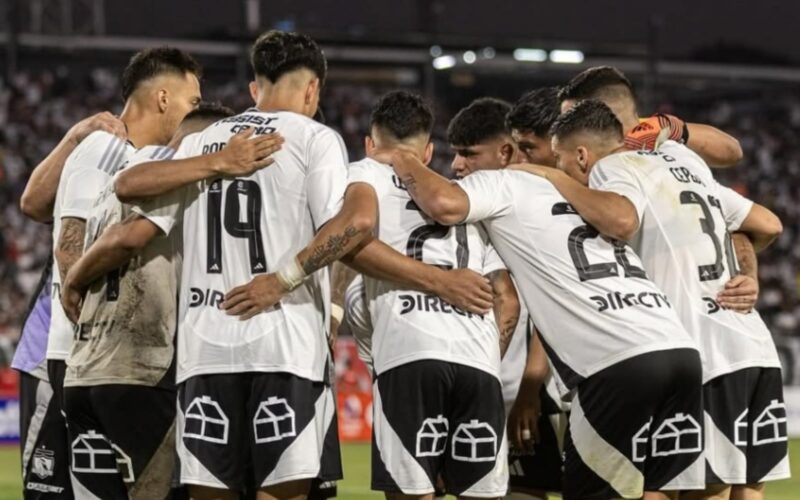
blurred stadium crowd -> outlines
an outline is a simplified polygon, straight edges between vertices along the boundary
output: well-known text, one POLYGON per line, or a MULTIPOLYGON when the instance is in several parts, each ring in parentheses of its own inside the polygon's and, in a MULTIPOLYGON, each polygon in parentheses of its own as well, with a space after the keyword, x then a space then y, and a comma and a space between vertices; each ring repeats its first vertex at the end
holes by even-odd
MULTIPOLYGON (((19 198, 32 169, 57 143, 68 128, 78 120, 101 110, 119 112, 120 102, 116 75, 111 71, 99 69, 79 78, 60 68, 42 72, 18 72, 11 81, 0 80, 0 368, 8 364, 30 296, 51 250, 51 227, 26 219, 18 209, 19 198)), ((718 173, 718 179, 776 212, 783 220, 784 230, 781 240, 759 255, 761 290, 759 309, 786 355, 794 344, 800 355, 800 304, 798 300, 800 249, 790 244, 797 240, 800 224, 800 151, 795 142, 800 132, 800 93, 786 91, 764 95, 745 95, 717 100, 675 102, 661 107, 686 120, 713 124, 740 139, 745 155, 743 161, 732 169, 718 173)), ((363 155, 363 138, 368 126, 369 111, 376 97, 390 88, 365 84, 330 82, 325 91, 322 104, 327 123, 341 132, 352 159, 363 155)), ((239 112, 252 104, 240 82, 230 82, 223 85, 204 84, 203 92, 205 100, 217 100, 239 112)), ((438 101, 436 105, 438 127, 434 133, 437 152, 434 167, 445 172, 449 167, 448 149, 444 141, 444 128, 455 110, 438 101)))

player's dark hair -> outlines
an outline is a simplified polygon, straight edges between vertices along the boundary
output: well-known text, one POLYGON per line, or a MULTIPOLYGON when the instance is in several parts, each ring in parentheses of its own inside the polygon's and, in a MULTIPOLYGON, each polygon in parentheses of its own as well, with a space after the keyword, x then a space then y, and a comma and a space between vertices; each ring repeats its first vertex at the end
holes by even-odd
POLYGON ((204 101, 199 104, 197 108, 188 113, 183 120, 183 124, 193 120, 199 120, 209 122, 215 122, 219 120, 233 116, 235 113, 232 109, 225 106, 218 102, 206 102, 204 101))
POLYGON ((509 130, 514 129, 525 132, 530 132, 541 138, 548 138, 551 126, 560 114, 560 109, 558 95, 559 89, 555 87, 543 87, 525 93, 514 105, 506 117, 506 125, 509 130))
POLYGON ((377 127, 383 131, 390 133, 394 138, 401 141, 412 136, 422 134, 430 135, 433 124, 433 114, 429 105, 421 96, 407 91, 393 91, 383 95, 373 107, 370 118, 370 128, 377 127))
POLYGON ((572 100, 596 99, 605 100, 620 97, 626 97, 635 101, 635 92, 629 79, 619 69, 609 66, 600 66, 587 69, 574 77, 561 89, 558 95, 559 101, 572 100))
POLYGON ((300 68, 305 68, 315 73, 323 85, 328 71, 326 59, 322 51, 315 41, 306 35, 295 32, 272 30, 260 35, 252 46, 250 53, 251 64, 255 75, 267 78, 272 84, 285 74, 300 68))
POLYGON ((157 47, 143 50, 133 55, 122 74, 121 81, 121 88, 123 100, 127 100, 141 83, 164 73, 172 73, 182 76, 189 72, 200 78, 202 74, 202 68, 194 58, 184 51, 169 47, 157 47))
POLYGON ((572 108, 559 116, 553 124, 550 131, 550 135, 562 140, 574 134, 581 132, 588 132, 596 134, 606 134, 622 141, 624 137, 622 125, 613 112, 606 104, 598 100, 588 99, 579 102, 572 108))
POLYGON ((510 104, 502 100, 490 97, 484 97, 475 100, 456 114, 449 124, 447 130, 447 140, 449 144, 460 146, 473 146, 507 133, 505 122, 505 117, 511 108, 510 104))

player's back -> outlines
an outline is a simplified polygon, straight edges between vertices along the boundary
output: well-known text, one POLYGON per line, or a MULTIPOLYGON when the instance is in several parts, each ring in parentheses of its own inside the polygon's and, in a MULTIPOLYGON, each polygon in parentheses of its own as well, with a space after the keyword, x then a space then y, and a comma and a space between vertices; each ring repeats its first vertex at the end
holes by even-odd
POLYGON ((753 204, 731 190, 717 183, 705 162, 688 148, 673 141, 668 141, 655 152, 636 151, 616 154, 603 159, 594 167, 590 179, 590 186, 625 194, 639 210, 640 227, 631 244, 640 256, 648 274, 668 296, 688 331, 698 343, 704 362, 704 380, 750 365, 765 366, 780 366, 771 336, 757 312, 742 314, 721 308, 715 299, 725 283, 738 273, 738 265, 729 230, 738 229, 753 204))
MULTIPOLYGON (((399 365, 422 359, 435 359, 476 367, 499 377, 499 337, 493 314, 477 315, 459 309, 437 296, 403 288, 393 283, 365 277, 364 281, 374 330, 372 348, 375 370, 379 374, 399 365)), ((463 224, 449 227, 438 224, 422 213, 390 166, 368 159, 350 165, 349 182, 366 182, 375 189, 379 206, 378 238, 399 252, 427 264, 449 269, 466 267, 482 275, 506 268, 488 242, 485 232, 474 224, 463 224)))
MULTIPOLYGON (((92 283, 85 297, 67 364, 64 386, 89 386, 107 384, 126 384, 154 386, 160 383, 174 384, 173 380, 163 380, 173 362, 177 303, 178 275, 181 261, 179 234, 155 237, 136 257, 121 268, 92 283)), ((121 203, 115 195, 113 184, 109 183, 97 197, 86 224, 85 250, 89 248, 108 228, 123 221, 132 213, 131 206, 121 203)), ((175 150, 162 146, 145 146, 130 156, 124 168, 143 162, 170 158, 175 150)))
MULTIPOLYGON (((95 199, 135 149, 131 144, 105 131, 96 131, 87 136, 66 159, 56 194, 53 215, 53 237, 54 247, 59 240, 62 224, 62 219, 67 217, 87 220, 95 199)), ((57 260, 54 261, 52 280, 52 313, 48 341, 48 359, 65 359, 69 352, 73 336, 73 328, 62 308, 60 300, 61 277, 57 260)))
POLYGON ((458 182, 469 196, 471 205, 468 220, 482 220, 493 244, 513 274, 533 322, 539 330, 550 360, 562 382, 572 389, 583 379, 615 363, 646 352, 695 346, 679 322, 666 297, 646 276, 638 258, 629 247, 601 238, 595 229, 587 224, 547 180, 523 172, 503 170, 475 173, 458 182))
POLYGON ((346 153, 340 137, 331 129, 299 114, 283 111, 267 113, 253 109, 217 122, 202 132, 185 138, 175 158, 215 152, 224 147, 233 135, 250 127, 259 135, 278 131, 285 140, 272 165, 245 177, 213 179, 201 182, 184 191, 184 261, 181 290, 178 380, 203 373, 255 371, 282 371, 313 380, 322 380, 326 356, 326 322, 329 287, 326 270, 315 273, 298 288, 284 297, 279 305, 247 321, 241 321, 219 309, 225 293, 261 274, 273 272, 287 263, 308 244, 317 230, 340 210, 346 182, 346 153))

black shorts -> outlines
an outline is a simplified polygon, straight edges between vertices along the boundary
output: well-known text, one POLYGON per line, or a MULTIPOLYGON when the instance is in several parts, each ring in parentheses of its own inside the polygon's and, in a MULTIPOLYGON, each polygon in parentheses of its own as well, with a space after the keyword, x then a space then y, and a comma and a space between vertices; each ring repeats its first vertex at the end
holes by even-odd
POLYGON ((506 494, 508 482, 504 403, 500 381, 489 373, 463 365, 439 361, 425 360, 401 365, 378 375, 373 386, 373 408, 372 489, 414 495, 433 494, 438 477, 442 475, 447 492, 455 496, 500 497, 506 494))
POLYGON ((71 451, 71 462, 75 488, 80 488, 80 496, 84 498, 115 499, 140 498, 165 498, 169 495, 175 466, 174 442, 175 438, 176 391, 165 388, 134 385, 115 384, 111 385, 65 387, 65 406, 71 451))
POLYGON ((781 370, 776 368, 751 367, 717 377, 704 384, 703 390, 706 419, 706 449, 707 469, 706 483, 711 484, 752 484, 790 477, 788 454, 786 408, 784 403, 781 370))
POLYGON ((250 490, 254 484, 256 489, 295 480, 316 478, 324 482, 342 479, 334 396, 331 387, 323 382, 316 382, 287 373, 248 372, 244 373, 203 375, 192 377, 179 384, 178 395, 179 414, 177 428, 177 443, 180 483, 188 485, 199 485, 242 492, 250 490))
MULTIPOLYGON (((23 495, 25 499, 54 498, 72 498, 72 488, 70 480, 68 442, 66 427, 59 402, 55 397, 53 388, 49 382, 21 372, 20 383, 21 450, 22 451, 23 495)), ((63 361, 50 361, 48 364, 49 378, 63 382, 65 367, 63 361)))
POLYGON ((565 450, 564 500, 585 499, 640 498, 644 491, 699 489, 704 487, 702 420, 702 371, 699 353, 692 349, 675 349, 646 353, 620 362, 596 373, 579 384, 571 406, 570 425, 565 450))
POLYGON ((548 394, 546 385, 542 385, 540 392, 540 402, 541 414, 538 420, 539 441, 535 443, 532 451, 523 451, 510 447, 508 455, 510 483, 511 490, 520 492, 533 491, 558 492, 562 491, 563 477, 563 442, 567 427, 568 414, 562 411, 560 405, 548 394))

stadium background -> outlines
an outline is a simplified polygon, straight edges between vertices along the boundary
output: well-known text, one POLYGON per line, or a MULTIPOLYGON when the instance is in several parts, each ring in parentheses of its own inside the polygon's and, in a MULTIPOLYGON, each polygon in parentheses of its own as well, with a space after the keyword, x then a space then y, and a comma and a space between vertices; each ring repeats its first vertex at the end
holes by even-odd
MULTIPOLYGON (((392 88, 418 90, 433 102, 437 113, 435 166, 446 172, 450 159, 443 132, 452 114, 474 98, 487 95, 513 101, 528 88, 561 83, 588 66, 611 63, 626 72, 638 89, 642 115, 664 110, 691 121, 712 123, 740 139, 745 157, 734 169, 718 173, 721 181, 774 210, 786 228, 780 240, 759 256, 761 287, 759 310, 772 329, 784 366, 790 433, 800 438, 800 268, 800 249, 795 244, 800 226, 800 146, 800 60, 795 35, 800 3, 775 0, 753 2, 683 1, 636 4, 619 1, 512 1, 481 4, 460 0, 350 0, 343 2, 264 0, 0 0, 0 311, 0 443, 0 499, 19 498, 16 375, 9 367, 27 303, 50 251, 50 227, 27 220, 18 210, 19 197, 31 171, 74 122, 97 111, 121 109, 117 75, 132 53, 144 47, 168 44, 191 51, 204 65, 203 98, 219 101, 239 111, 249 106, 247 48, 256 34, 270 28, 305 31, 323 44, 331 70, 322 103, 327 123, 342 133, 352 159, 360 158, 370 108, 377 95, 392 88)), ((337 345, 341 432, 354 440, 369 435, 369 379, 348 338, 337 345)), ((373 498, 368 489, 369 465, 368 444, 344 445, 345 481, 340 487, 340 498, 373 498)), ((791 442, 795 478, 769 488, 768 499, 800 499, 800 441, 791 442)))

